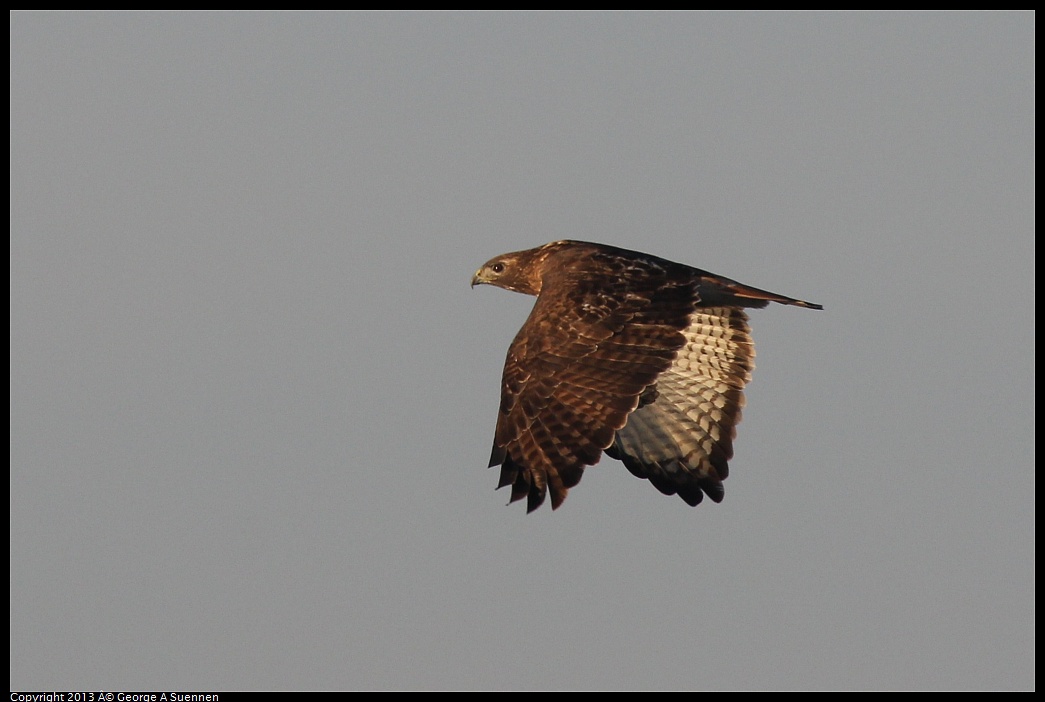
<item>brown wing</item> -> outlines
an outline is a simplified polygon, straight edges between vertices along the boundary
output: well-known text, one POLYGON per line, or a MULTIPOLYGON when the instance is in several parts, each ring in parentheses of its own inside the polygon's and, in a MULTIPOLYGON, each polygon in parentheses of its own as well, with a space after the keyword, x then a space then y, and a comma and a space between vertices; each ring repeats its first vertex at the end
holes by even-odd
POLYGON ((547 278, 533 310, 509 350, 503 375, 501 403, 490 466, 502 465, 499 486, 512 485, 511 502, 527 496, 529 512, 541 505, 550 489, 553 508, 560 506, 570 488, 579 482, 584 468, 597 462, 636 408, 644 391, 672 366, 678 350, 688 342, 681 332, 689 327, 699 280, 692 276, 672 278, 657 260, 628 259, 606 253, 591 256, 582 277, 575 277, 563 285, 547 278))

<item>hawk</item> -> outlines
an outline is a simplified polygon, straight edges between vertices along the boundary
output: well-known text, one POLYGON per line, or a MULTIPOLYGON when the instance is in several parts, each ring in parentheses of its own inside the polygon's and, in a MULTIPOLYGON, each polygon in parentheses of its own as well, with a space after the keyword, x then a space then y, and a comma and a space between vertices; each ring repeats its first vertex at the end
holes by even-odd
POLYGON ((537 297, 534 307, 509 348, 503 372, 500 403, 489 467, 501 466, 498 488, 511 485, 511 503, 526 497, 528 513, 540 507, 550 490, 553 510, 562 504, 570 488, 578 484, 586 467, 597 463, 603 453, 620 460, 634 475, 648 480, 665 495, 678 494, 688 505, 697 506, 705 496, 720 503, 744 400, 743 389, 751 377, 755 353, 745 308, 762 308, 773 302, 820 310, 822 306, 743 285, 733 280, 647 254, 594 243, 565 240, 492 258, 475 273, 471 285, 488 284, 537 297))

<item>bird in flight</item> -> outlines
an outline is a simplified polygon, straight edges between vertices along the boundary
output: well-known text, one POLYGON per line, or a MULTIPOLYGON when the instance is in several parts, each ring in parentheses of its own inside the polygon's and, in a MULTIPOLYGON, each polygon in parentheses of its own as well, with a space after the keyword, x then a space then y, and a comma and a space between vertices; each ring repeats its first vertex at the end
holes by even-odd
POLYGON ((651 255, 600 244, 568 240, 494 257, 475 273, 471 285, 487 284, 538 297, 533 309, 510 346, 505 363, 490 466, 501 466, 498 488, 511 485, 511 503, 526 497, 528 513, 540 507, 550 491, 553 510, 561 505, 569 489, 578 484, 586 467, 597 463, 603 453, 620 460, 634 475, 648 480, 665 495, 676 494, 693 507, 706 496, 720 503, 744 400, 743 389, 750 379, 755 353, 745 308, 762 308, 773 302, 818 310, 822 306, 740 284, 734 280, 651 255))

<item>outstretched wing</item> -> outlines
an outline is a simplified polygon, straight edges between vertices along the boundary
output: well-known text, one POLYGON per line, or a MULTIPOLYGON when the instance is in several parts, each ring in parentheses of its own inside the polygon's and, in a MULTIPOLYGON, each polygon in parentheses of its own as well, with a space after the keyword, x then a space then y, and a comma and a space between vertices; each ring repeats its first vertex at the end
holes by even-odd
POLYGON ((622 461, 634 475, 647 479, 664 494, 677 494, 690 505, 699 505, 705 493, 715 502, 721 501, 724 494, 722 482, 728 475, 728 461, 733 455, 733 443, 744 403, 743 389, 751 377, 755 353, 745 311, 732 307, 697 308, 683 334, 686 340, 670 367, 657 378, 653 391, 647 393, 648 400, 629 416, 627 424, 619 430, 607 454, 622 461))
POLYGON ((501 465, 499 486, 512 485, 511 502, 527 496, 529 512, 541 505, 550 489, 553 509, 563 502, 568 490, 580 481, 584 468, 597 462, 639 405, 641 396, 675 363, 677 351, 688 344, 683 331, 690 327, 699 282, 696 278, 672 279, 656 259, 625 258, 609 253, 595 253, 586 264, 584 277, 559 286, 547 280, 531 313, 509 349, 503 376, 501 402, 490 465, 501 465))

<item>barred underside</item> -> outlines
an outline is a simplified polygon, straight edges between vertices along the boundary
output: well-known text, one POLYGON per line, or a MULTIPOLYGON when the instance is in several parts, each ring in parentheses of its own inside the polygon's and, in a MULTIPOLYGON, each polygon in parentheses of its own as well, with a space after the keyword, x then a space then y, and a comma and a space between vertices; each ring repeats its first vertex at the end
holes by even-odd
POLYGON ((623 461, 635 475, 649 479, 663 494, 678 494, 690 505, 698 504, 706 493, 713 501, 720 502, 724 494, 721 482, 728 476, 728 461, 733 455, 732 442, 744 402, 743 389, 751 377, 755 353, 745 312, 740 308, 718 307, 697 310, 691 316, 689 325, 683 333, 687 339, 669 369, 660 375, 646 396, 653 399, 630 414, 626 426, 618 431, 608 454, 623 461))

